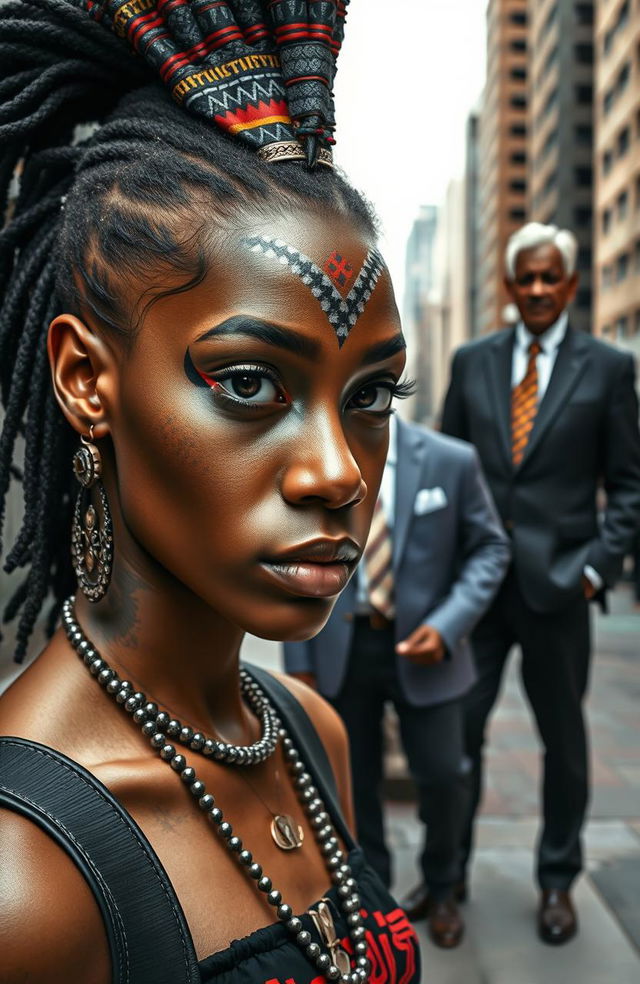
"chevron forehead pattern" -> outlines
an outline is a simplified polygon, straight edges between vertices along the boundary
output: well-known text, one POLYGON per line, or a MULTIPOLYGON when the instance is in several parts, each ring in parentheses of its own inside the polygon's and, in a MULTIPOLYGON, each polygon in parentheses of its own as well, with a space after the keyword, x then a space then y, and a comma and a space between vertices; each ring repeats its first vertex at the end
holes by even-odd
POLYGON ((326 273, 307 256, 282 240, 263 236, 255 236, 243 240, 243 245, 255 253, 263 255, 282 265, 286 265, 311 291, 318 301, 335 331, 340 348, 344 343, 350 332, 363 312, 385 267, 384 261, 377 249, 371 248, 368 252, 358 276, 348 294, 343 297, 326 273))

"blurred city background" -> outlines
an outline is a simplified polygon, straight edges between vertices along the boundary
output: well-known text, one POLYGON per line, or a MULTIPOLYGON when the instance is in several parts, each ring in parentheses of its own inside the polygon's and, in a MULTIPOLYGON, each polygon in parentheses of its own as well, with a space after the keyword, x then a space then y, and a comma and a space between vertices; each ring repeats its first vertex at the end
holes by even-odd
MULTIPOLYGON (((356 0, 350 5, 347 38, 338 73, 338 162, 374 203, 380 217, 385 254, 394 277, 417 393, 402 411, 427 424, 437 423, 453 350, 466 340, 501 327, 512 319, 502 281, 504 248, 509 234, 529 219, 571 228, 579 238, 580 287, 571 317, 574 324, 640 355, 640 0, 393 0, 356 0)), ((534 937, 533 847, 537 831, 539 751, 514 666, 492 728, 487 791, 467 915, 468 934, 460 950, 448 953, 424 943, 424 980, 430 984, 609 984, 636 984, 640 979, 640 688, 637 665, 640 623, 630 583, 623 582, 614 595, 611 615, 596 617, 596 649, 590 701, 594 793, 587 836, 588 870, 576 893, 582 933, 560 950, 546 948, 534 937)), ((389 759, 389 820, 397 861, 397 889, 406 890, 415 885, 418 839, 404 763, 391 744, 389 759)), ((244 657, 269 666, 281 666, 279 646, 248 638, 244 657)), ((13 676, 10 635, 3 642, 0 683, 13 676)), ((18 522, 15 502, 8 518, 8 539, 18 522)), ((7 577, 0 573, 0 597, 8 593, 7 577)))

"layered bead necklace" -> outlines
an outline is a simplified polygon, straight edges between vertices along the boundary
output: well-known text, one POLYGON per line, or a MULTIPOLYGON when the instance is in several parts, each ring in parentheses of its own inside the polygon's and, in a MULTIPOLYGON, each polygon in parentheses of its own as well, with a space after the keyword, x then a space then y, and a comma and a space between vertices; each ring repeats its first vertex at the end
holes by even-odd
POLYGON ((74 598, 68 598, 63 607, 62 622, 69 642, 97 681, 132 718, 160 757, 179 775, 229 851, 253 881, 306 957, 328 981, 343 984, 366 984, 371 970, 356 881, 340 844, 330 817, 299 752, 281 722, 266 694, 246 670, 240 669, 241 693, 249 708, 261 723, 262 735, 253 745, 240 746, 208 737, 172 717, 116 673, 84 634, 74 616, 74 598), (248 766, 262 762, 273 755, 280 741, 298 798, 306 814, 338 897, 347 925, 354 956, 354 968, 348 953, 339 944, 328 905, 325 900, 308 912, 325 946, 316 943, 258 863, 233 828, 211 794, 173 742, 230 766, 248 766))

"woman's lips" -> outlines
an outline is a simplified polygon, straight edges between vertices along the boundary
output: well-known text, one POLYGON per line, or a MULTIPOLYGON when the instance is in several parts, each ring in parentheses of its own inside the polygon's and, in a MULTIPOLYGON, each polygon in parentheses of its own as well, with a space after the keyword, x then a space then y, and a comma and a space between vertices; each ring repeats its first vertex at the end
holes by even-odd
POLYGON ((344 562, 320 563, 307 560, 283 560, 279 561, 262 561, 261 566, 270 578, 286 589, 289 593, 299 596, 322 598, 337 595, 344 589, 355 565, 344 562))

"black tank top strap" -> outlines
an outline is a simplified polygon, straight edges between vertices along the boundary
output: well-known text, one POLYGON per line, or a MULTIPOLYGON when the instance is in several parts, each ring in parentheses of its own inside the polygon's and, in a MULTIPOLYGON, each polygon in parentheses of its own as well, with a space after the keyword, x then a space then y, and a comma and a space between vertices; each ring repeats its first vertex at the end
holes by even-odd
POLYGON ((198 984, 200 977, 195 951, 183 912, 169 880, 151 846, 136 823, 102 784, 85 769, 59 752, 41 744, 11 737, 1 737, 0 742, 0 805, 25 817, 38 825, 71 857, 86 879, 101 911, 109 943, 114 984, 198 984))
POLYGON ((325 749, 311 720, 299 701, 282 682, 264 669, 245 663, 244 667, 264 690, 276 707, 285 727, 302 753, 306 766, 311 774, 335 826, 348 850, 352 850, 356 845, 344 819, 340 805, 335 777, 325 749))

